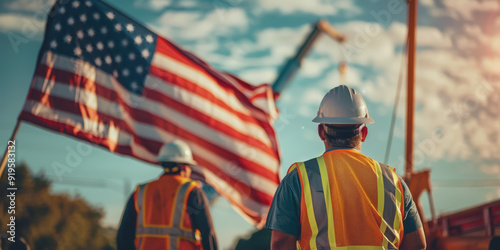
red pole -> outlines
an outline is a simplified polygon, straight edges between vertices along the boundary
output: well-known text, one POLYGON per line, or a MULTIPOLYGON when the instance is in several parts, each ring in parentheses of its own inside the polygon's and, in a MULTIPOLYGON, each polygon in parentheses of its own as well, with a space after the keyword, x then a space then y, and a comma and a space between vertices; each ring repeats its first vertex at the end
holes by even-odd
POLYGON ((408 0, 408 53, 407 94, 406 127, 406 141, 405 154, 406 172, 405 174, 407 178, 410 177, 413 172, 413 160, 414 128, 414 97, 415 65, 415 58, 416 46, 415 42, 416 38, 417 14, 417 0, 408 0))

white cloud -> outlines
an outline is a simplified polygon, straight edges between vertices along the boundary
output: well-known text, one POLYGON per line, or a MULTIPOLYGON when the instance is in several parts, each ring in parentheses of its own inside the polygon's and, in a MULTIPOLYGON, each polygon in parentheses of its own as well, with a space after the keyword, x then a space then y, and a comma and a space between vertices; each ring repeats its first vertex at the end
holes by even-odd
POLYGON ((475 49, 477 45, 472 39, 466 37, 466 36, 461 35, 457 37, 456 36, 455 41, 456 45, 459 49, 464 50, 468 50, 475 49))
MULTIPOLYGON (((134 2, 134 6, 137 7, 147 9, 154 11, 164 11, 168 7, 176 7, 191 8, 195 7, 200 4, 200 3, 195 0, 184 0, 180 1, 164 0, 137 0, 134 2)), ((214 4, 210 5, 206 5, 214 8, 214 4)))
POLYGON ((319 15, 331 15, 336 14, 340 11, 344 11, 349 15, 354 15, 362 13, 361 9, 355 5, 352 1, 348 0, 341 0, 334 3, 330 1, 324 0, 311 0, 307 1, 299 0, 261 0, 257 3, 260 10, 267 11, 278 11, 284 14, 303 13, 309 13, 319 15))
POLYGON ((497 17, 494 22, 493 25, 494 23, 494 27, 498 27, 496 28, 500 27, 500 17, 497 17))
POLYGON ((299 0, 275 0, 271 1, 267 0, 259 0, 259 7, 265 10, 270 11, 278 11, 284 14, 290 14, 298 12, 304 12, 316 14, 321 15, 331 15, 336 13, 337 11, 332 4, 326 1, 318 0, 311 0, 307 1, 299 0))
POLYGON ((303 76, 310 78, 316 78, 320 76, 325 70, 327 68, 332 65, 331 64, 331 60, 327 58, 318 58, 320 59, 312 58, 305 58, 302 63, 301 68, 300 74, 303 76))
POLYGON ((473 20, 473 16, 476 12, 497 11, 500 7, 498 0, 485 0, 481 1, 475 0, 442 0, 442 2, 446 11, 452 14, 457 14, 461 17, 467 20, 473 20))
POLYGON ((311 31, 312 27, 309 25, 305 25, 295 28, 271 28, 265 29, 259 32, 256 36, 257 41, 255 45, 257 49, 258 48, 266 48, 270 49, 271 55, 275 56, 284 57, 291 57, 295 53, 297 48, 305 37, 306 33, 311 31))
POLYGON ((435 4, 434 5, 434 0, 420 0, 419 3, 425 6, 434 6, 435 4))
POLYGON ((150 25, 161 34, 173 39, 194 40, 224 35, 233 32, 241 32, 246 30, 248 26, 248 18, 245 12, 239 8, 233 8, 229 9, 217 9, 205 15, 200 12, 185 11, 167 12, 150 25))
MULTIPOLYGON (((324 96, 327 92, 320 88, 310 87, 304 89, 300 97, 300 103, 297 108, 298 114, 303 117, 312 119, 316 114, 319 106, 324 96)), ((297 104, 295 98, 292 101, 293 104, 297 104)))
POLYGON ((259 68, 264 67, 279 68, 291 57, 295 54, 296 50, 304 38, 306 34, 310 29, 308 24, 297 28, 269 28, 256 32, 255 36, 255 40, 242 40, 231 42, 220 43, 217 45, 230 51, 229 56, 225 56, 215 53, 203 54, 203 57, 215 64, 218 64, 223 70, 240 70, 246 68, 259 68), (247 57, 247 55, 256 52, 269 52, 259 57, 247 57))
POLYGON ((347 23, 337 28, 346 36, 347 40, 343 46, 345 47, 344 54, 348 62, 365 65, 383 66, 385 63, 390 61, 394 55, 395 42, 387 34, 387 33, 380 24, 372 22, 364 22, 356 21, 347 23))
POLYGON ((34 38, 41 38, 41 34, 43 33, 44 29, 44 22, 37 19, 32 15, 14 14, 0 14, 0 31, 5 33, 13 31, 23 34, 27 39, 34 38))
POLYGON ((487 175, 492 176, 496 176, 500 177, 500 165, 496 164, 489 165, 487 164, 483 164, 485 165, 481 165, 480 168, 481 172, 485 173, 487 175))
POLYGON ((486 40, 488 41, 487 43, 488 47, 492 49, 491 50, 495 52, 499 55, 500 55, 500 34, 496 34, 498 35, 493 35, 489 37, 490 38, 486 40))
MULTIPOLYGON (((484 160, 500 160, 500 155, 496 146, 500 140, 500 136, 495 126, 500 123, 500 111, 496 107, 500 106, 499 87, 490 82, 486 87, 483 83, 490 81, 483 75, 496 72, 500 64, 500 60, 493 56, 478 60, 473 56, 463 56, 460 50, 453 50, 450 35, 434 27, 424 26, 417 30, 418 45, 426 47, 417 54, 416 78, 416 101, 417 111, 415 115, 416 153, 430 160, 439 159, 461 160, 478 157, 484 160), (445 135, 441 140, 439 135, 445 135)), ((399 71, 401 67, 401 55, 395 48, 403 44, 407 29, 402 23, 394 23, 386 29, 375 23, 355 21, 335 26, 339 31, 348 37, 346 46, 350 45, 357 50, 348 59, 351 68, 346 75, 347 83, 362 93, 366 100, 380 105, 374 109, 392 108, 399 71)), ((311 28, 308 24, 294 28, 269 28, 255 32, 254 38, 217 44, 228 49, 230 57, 214 53, 214 45, 206 45, 207 54, 202 57, 221 66, 222 69, 242 70, 248 69, 240 74, 243 78, 254 83, 268 82, 274 79, 276 72, 295 52, 311 28), (260 57, 247 57, 254 52, 263 53, 260 57)), ((304 62, 298 75, 319 82, 307 87, 295 86, 301 90, 301 101, 306 105, 296 105, 293 98, 288 98, 286 93, 280 101, 296 110, 301 116, 308 117, 314 114, 324 93, 339 83, 340 77, 336 65, 343 60, 343 54, 336 43, 326 36, 322 36, 304 62), (323 79, 318 79, 326 70, 330 70, 323 79)), ((477 41, 484 45, 492 41, 478 26, 468 24, 463 29, 465 34, 454 35, 462 38, 455 41, 459 48, 469 47, 473 51, 472 43, 477 41), (471 37, 479 37, 475 41, 471 37)), ((402 117, 404 113, 404 92, 400 99, 398 116, 402 117)), ((189 15, 183 18, 199 22, 203 17, 189 15)), ((416 166, 423 163, 416 159, 416 166)))
POLYGON ((349 16, 351 16, 364 13, 363 12, 362 9, 355 5, 354 1, 348 0, 343 0, 341 1, 335 1, 335 8, 336 8, 341 11, 343 11, 349 16))
MULTIPOLYGON (((447 34, 445 34, 436 27, 428 26, 417 26, 416 36, 417 38, 416 45, 422 47, 437 47, 448 48, 452 46, 452 42, 450 36, 447 34)), ((397 42, 400 46, 406 42, 407 28, 406 24, 398 22, 393 22, 390 26, 388 32, 391 39, 397 42)))
POLYGON ((449 35, 445 34, 438 29, 434 27, 426 26, 419 26, 417 29, 417 40, 416 42, 417 46, 434 47, 450 48, 452 45, 451 39, 449 35))
POLYGON ((481 65, 485 72, 486 72, 492 75, 499 76, 500 76, 500 71, 499 73, 500 65, 500 57, 485 57, 481 59, 481 65))
POLYGON ((465 24, 463 27, 463 34, 467 36, 469 40, 476 41, 481 44, 476 51, 476 53, 482 50, 490 49, 491 51, 500 55, 500 33, 496 32, 496 29, 489 27, 490 29, 489 31, 487 26, 485 29, 483 25, 465 24), (487 31, 482 30, 486 29, 487 31))
POLYGON ((169 0, 139 0, 134 2, 134 6, 142 8, 145 8, 153 10, 160 11, 164 9, 166 7, 170 5, 171 5, 172 2, 169 0))
MULTIPOLYGON (((417 36, 424 36, 417 41, 418 45, 427 47, 417 53, 416 78, 416 102, 417 110, 415 117, 416 150, 427 159, 435 159, 446 158, 455 160, 476 157, 486 160, 500 160, 500 156, 497 145, 500 140, 500 134, 497 126, 500 122, 500 93, 500 86, 484 75, 495 74, 500 66, 500 57, 484 57, 479 61, 475 58, 481 55, 462 56, 460 50, 451 50, 452 46, 450 36, 433 27, 418 27, 417 36), (439 139, 441 134, 445 135, 444 139, 439 139)), ((350 22, 337 28, 348 36, 348 43, 358 50, 350 58, 351 69, 347 76, 347 83, 361 92, 366 99, 386 107, 392 107, 395 94, 397 79, 401 64, 401 54, 395 52, 394 47, 403 43, 406 32, 406 28, 396 23, 363 41, 360 31, 373 24, 362 22, 350 22), (356 66, 361 64, 362 68, 356 66), (365 68, 369 71, 361 70, 365 68)), ((340 78, 338 70, 334 69, 326 76, 319 89, 312 92, 304 92, 304 101, 312 104, 299 110, 301 114, 306 115, 316 108, 312 100, 316 100, 320 92, 324 94, 330 88, 336 86, 333 82, 340 78)), ((320 40, 314 49, 316 54, 325 55, 331 59, 330 64, 334 65, 342 60, 337 49, 333 49, 334 43, 320 40)), ((479 35, 487 43, 491 43, 492 39, 487 37, 478 26, 469 25, 465 32, 469 34, 479 35)), ((471 46, 467 41, 459 41, 460 46, 471 46)), ((400 107, 404 107, 404 92, 400 102, 400 107)), ((398 115, 404 115, 404 108, 400 108, 398 115)), ((377 26, 371 26, 374 31, 377 26)))
POLYGON ((269 68, 260 68, 258 69, 252 69, 246 70, 239 74, 237 75, 243 79, 253 84, 257 84, 266 83, 270 84, 276 79, 277 75, 277 73, 275 69, 269 68))
POLYGON ((497 124, 500 122, 500 112, 496 107, 500 105, 500 99, 498 95, 499 88, 489 79, 483 77, 484 73, 474 58, 459 56, 456 51, 438 50, 421 51, 417 58, 416 98, 419 109, 416 113, 416 132, 421 140, 434 145, 432 152, 427 153, 426 157, 435 159, 445 157, 452 159, 466 159, 473 156, 483 159, 500 159, 496 145, 499 139, 497 124), (437 130, 446 136, 442 139, 435 135, 437 130))
MULTIPOLYGON (((326 93, 328 92, 326 91, 324 91, 320 88, 307 88, 303 93, 301 97, 301 101, 306 104, 311 104, 317 108, 321 102, 321 101, 326 93)), ((310 116, 311 113, 307 114, 310 116)))
POLYGON ((469 24, 465 24, 463 28, 464 34, 466 34, 470 36, 483 43, 484 43, 488 40, 488 36, 482 31, 481 26, 477 25, 469 24))
POLYGON ((16 0, 5 5, 6 9, 13 10, 21 11, 40 12, 47 13, 50 9, 55 1, 56 0, 16 0))

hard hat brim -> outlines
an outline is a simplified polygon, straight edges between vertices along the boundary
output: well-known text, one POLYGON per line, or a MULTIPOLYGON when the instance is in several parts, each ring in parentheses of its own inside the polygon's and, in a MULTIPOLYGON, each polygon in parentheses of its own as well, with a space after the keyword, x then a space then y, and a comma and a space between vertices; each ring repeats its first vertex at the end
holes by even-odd
POLYGON ((357 124, 370 123, 374 123, 374 120, 369 117, 316 117, 311 121, 316 123, 335 124, 357 124))
POLYGON ((159 158, 158 156, 157 161, 161 163, 162 162, 174 162, 182 164, 185 164, 195 166, 198 164, 197 162, 193 160, 189 160, 184 158, 160 157, 159 158))

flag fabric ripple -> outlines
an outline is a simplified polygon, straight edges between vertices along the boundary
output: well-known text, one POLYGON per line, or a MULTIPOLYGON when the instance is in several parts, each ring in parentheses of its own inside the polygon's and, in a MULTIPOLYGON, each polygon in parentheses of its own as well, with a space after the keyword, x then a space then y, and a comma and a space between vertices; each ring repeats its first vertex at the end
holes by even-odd
POLYGON ((194 55, 168 40, 159 36, 107 4, 98 0, 73 0, 56 2, 49 14, 46 27, 45 36, 28 96, 19 118, 24 121, 75 137, 104 147, 115 153, 126 155, 154 164, 160 148, 163 144, 179 138, 191 145, 195 159, 199 164, 194 170, 193 176, 213 186, 244 218, 257 227, 262 226, 279 181, 280 156, 273 124, 277 116, 272 89, 266 84, 256 86, 249 84, 230 74, 218 71, 194 55))

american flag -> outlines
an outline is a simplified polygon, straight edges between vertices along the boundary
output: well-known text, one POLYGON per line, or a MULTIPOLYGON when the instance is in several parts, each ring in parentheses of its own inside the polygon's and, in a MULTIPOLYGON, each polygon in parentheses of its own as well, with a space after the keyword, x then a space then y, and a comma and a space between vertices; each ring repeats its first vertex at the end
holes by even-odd
POLYGON ((187 142, 193 150, 195 160, 201 165, 194 168, 194 176, 209 183, 224 197, 250 222, 258 227, 262 226, 278 183, 280 158, 273 123, 277 115, 273 93, 269 85, 253 86, 230 74, 218 71, 191 53, 152 32, 140 24, 103 2, 96 0, 72 0, 60 4, 56 2, 49 14, 46 27, 45 36, 28 96, 19 118, 24 121, 76 137, 107 148, 112 152, 131 156, 153 164, 162 144, 179 138, 187 142))

